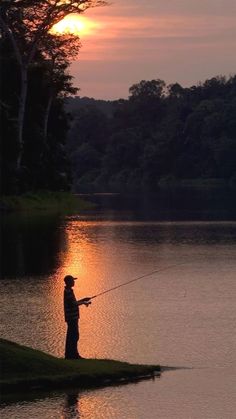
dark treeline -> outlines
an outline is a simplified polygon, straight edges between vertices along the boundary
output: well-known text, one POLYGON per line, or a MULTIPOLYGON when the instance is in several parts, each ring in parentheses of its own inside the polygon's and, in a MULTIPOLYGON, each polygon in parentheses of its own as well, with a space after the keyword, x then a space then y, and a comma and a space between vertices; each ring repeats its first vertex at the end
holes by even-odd
POLYGON ((236 179, 236 75, 227 79, 223 77, 215 77, 196 86, 185 88, 176 83, 168 86, 161 80, 142 81, 130 87, 130 95, 128 100, 120 100, 112 102, 98 101, 86 98, 74 98, 69 100, 67 107, 73 114, 74 118, 69 134, 68 149, 73 168, 74 183, 76 190, 112 190, 146 188, 156 189, 160 184, 177 182, 183 179, 220 179, 235 183, 236 179))

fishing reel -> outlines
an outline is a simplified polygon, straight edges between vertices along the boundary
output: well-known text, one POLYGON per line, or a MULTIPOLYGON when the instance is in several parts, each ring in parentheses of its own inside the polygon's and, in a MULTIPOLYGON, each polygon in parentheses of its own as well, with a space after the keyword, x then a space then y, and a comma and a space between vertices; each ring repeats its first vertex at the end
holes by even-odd
POLYGON ((91 301, 91 297, 87 297, 82 300, 84 305, 86 305, 87 308, 91 303, 90 299, 91 301))

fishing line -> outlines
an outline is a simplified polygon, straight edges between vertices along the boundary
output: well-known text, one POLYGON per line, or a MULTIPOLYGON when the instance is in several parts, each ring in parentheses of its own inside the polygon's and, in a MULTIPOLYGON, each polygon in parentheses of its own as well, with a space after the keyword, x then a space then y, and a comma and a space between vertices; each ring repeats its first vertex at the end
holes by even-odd
POLYGON ((165 271, 171 269, 175 268, 175 267, 187 264, 188 263, 184 262, 182 263, 181 263, 173 265, 156 270, 143 275, 130 280, 126 282, 120 284, 116 286, 101 292, 91 297, 90 299, 93 299, 97 297, 105 294, 115 290, 119 288, 137 281, 146 277, 151 276, 157 273, 165 271))

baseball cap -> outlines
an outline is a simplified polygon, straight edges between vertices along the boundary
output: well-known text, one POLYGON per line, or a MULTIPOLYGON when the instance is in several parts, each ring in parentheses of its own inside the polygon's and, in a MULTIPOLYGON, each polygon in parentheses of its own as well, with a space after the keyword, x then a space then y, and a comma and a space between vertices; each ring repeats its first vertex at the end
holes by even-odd
POLYGON ((73 277, 72 275, 67 275, 64 277, 64 281, 66 285, 72 284, 71 283, 72 281, 77 279, 77 277, 73 277))

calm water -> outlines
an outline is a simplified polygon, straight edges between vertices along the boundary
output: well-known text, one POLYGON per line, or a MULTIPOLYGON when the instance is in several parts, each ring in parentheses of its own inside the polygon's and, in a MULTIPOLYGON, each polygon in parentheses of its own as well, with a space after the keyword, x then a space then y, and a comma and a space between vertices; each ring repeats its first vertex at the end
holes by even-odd
POLYGON ((69 273, 79 277, 74 290, 78 298, 95 294, 146 273, 174 265, 172 268, 95 299, 90 307, 81 309, 81 329, 80 352, 86 357, 111 358, 140 363, 153 363, 182 368, 163 373, 160 379, 123 386, 82 392, 74 390, 47 395, 34 395, 2 404, 1 418, 88 418, 94 419, 125 418, 129 419, 144 418, 218 419, 235 418, 236 406, 236 280, 236 228, 232 208, 219 207, 191 208, 185 207, 185 222, 181 208, 168 212, 161 206, 145 201, 135 201, 134 205, 127 204, 125 210, 116 202, 115 208, 109 197, 105 198, 106 207, 90 215, 67 217, 21 217, 7 216, 3 223, 4 260, 2 265, 1 296, 1 311, 2 337, 63 357, 65 329, 62 301, 64 275, 69 273))

